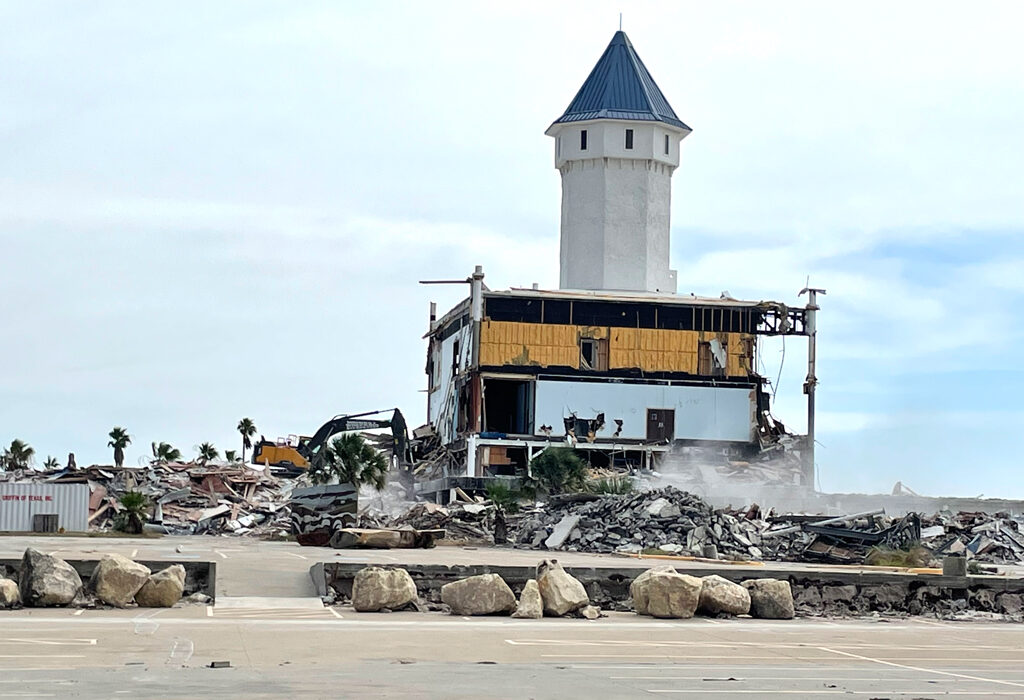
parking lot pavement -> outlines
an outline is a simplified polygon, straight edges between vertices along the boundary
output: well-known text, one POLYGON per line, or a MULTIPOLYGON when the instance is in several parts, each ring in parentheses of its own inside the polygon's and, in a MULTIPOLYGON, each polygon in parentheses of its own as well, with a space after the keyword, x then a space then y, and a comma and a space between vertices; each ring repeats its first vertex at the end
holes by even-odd
POLYGON ((756 696, 830 697, 841 694, 871 697, 1024 697, 1024 628, 1014 624, 798 620, 785 622, 705 619, 657 621, 619 613, 600 620, 476 618, 414 613, 360 614, 346 608, 316 609, 311 605, 265 598, 244 600, 224 607, 195 606, 162 610, 23 610, 3 614, 4 637, 0 650, 0 697, 112 697, 128 693, 144 697, 278 697, 284 694, 419 697, 652 697, 660 695, 737 698, 756 696), (232 668, 208 668, 213 661, 229 661, 232 668))

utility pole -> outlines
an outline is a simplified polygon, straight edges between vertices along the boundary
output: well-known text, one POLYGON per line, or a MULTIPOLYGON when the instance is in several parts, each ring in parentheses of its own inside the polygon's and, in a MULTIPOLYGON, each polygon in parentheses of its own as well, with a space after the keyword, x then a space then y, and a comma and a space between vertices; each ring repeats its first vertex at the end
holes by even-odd
POLYGON ((807 446, 804 464, 804 478, 812 490, 816 488, 815 449, 815 392, 817 383, 816 368, 816 313, 820 308, 817 303, 817 293, 825 295, 827 290, 815 288, 806 287, 799 292, 798 297, 808 293, 808 302, 805 308, 805 328, 808 339, 808 373, 802 390, 807 396, 807 446))

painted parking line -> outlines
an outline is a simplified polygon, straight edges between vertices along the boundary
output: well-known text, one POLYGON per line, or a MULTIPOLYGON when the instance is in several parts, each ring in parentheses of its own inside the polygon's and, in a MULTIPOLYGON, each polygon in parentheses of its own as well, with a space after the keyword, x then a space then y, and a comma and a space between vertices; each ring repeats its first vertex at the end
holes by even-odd
POLYGON ((39 645, 62 646, 96 646, 98 640, 94 639, 75 638, 69 639, 35 638, 4 638, 0 640, 0 645, 6 644, 27 645, 35 644, 39 645))
MULTIPOLYGON (((761 696, 776 695, 797 695, 801 696, 833 694, 878 696, 891 697, 903 697, 920 698, 934 692, 932 689, 908 691, 899 691, 819 689, 809 690, 721 689, 647 689, 646 692, 654 694, 694 694, 702 696, 720 694, 744 694, 761 696)), ((1011 691, 943 691, 943 696, 1006 696, 1019 697, 1019 693, 1011 691)))
POLYGON ((837 650, 826 647, 817 647, 821 650, 865 661, 917 671, 972 680, 981 680, 1000 685, 1008 685, 1016 687, 1024 688, 1024 683, 983 677, 915 666, 899 664, 886 660, 868 657, 837 650))

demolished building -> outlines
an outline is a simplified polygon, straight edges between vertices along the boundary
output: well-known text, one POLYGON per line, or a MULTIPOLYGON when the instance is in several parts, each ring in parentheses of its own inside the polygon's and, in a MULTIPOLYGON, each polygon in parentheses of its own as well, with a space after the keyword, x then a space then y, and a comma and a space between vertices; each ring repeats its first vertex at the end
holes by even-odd
POLYGON ((677 117, 623 31, 618 31, 566 111, 545 132, 555 139, 555 164, 562 178, 560 289, 487 289, 481 266, 468 279, 470 296, 438 319, 433 305, 427 337, 428 425, 445 457, 421 473, 420 493, 445 503, 454 487, 480 489, 486 478, 525 475, 532 457, 549 446, 567 444, 585 452, 592 466, 651 470, 670 452, 692 459, 719 462, 757 458, 768 448, 795 456, 798 463, 787 485, 813 487, 813 349, 817 290, 812 290, 805 308, 778 302, 676 294, 676 272, 669 269, 671 178, 679 163, 681 142, 692 130, 677 117), (768 381, 757 372, 759 338, 782 335, 808 337, 811 360, 805 390, 809 398, 809 438, 790 437, 770 413, 768 381))

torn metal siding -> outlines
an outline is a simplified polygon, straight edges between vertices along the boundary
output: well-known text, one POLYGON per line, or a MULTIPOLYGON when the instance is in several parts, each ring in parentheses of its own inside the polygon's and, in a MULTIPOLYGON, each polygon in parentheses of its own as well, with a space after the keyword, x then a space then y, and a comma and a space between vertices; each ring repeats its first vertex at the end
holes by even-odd
POLYGON ((0 483, 0 531, 19 532, 31 532, 33 528, 33 517, 37 514, 58 514, 58 527, 68 532, 83 532, 88 530, 88 524, 90 489, 88 484, 0 483))

